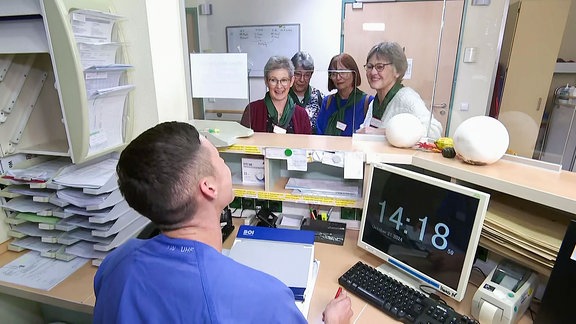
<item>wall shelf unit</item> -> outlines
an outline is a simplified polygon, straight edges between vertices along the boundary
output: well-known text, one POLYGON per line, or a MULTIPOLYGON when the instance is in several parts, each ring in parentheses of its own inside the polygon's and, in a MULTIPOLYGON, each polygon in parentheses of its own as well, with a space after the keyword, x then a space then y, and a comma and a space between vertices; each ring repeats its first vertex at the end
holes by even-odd
MULTIPOLYGON (((271 159, 265 156, 267 148, 282 149, 298 149, 349 152, 364 152, 364 168, 370 163, 410 164, 418 168, 446 176, 458 183, 489 193, 491 197, 481 237, 480 244, 491 251, 527 266, 545 276, 549 276, 561 243, 565 228, 571 219, 576 219, 576 191, 572 188, 576 182, 576 173, 561 171, 554 171, 516 161, 503 159, 491 165, 479 166, 467 164, 457 159, 447 159, 438 154, 409 149, 399 149, 382 142, 359 141, 342 137, 255 133, 252 137, 238 139, 235 145, 220 150, 225 161, 238 165, 239 156, 261 156, 265 158, 265 170, 266 185, 262 188, 256 188, 244 185, 234 185, 234 191, 237 197, 253 198, 340 207, 363 208, 364 196, 357 199, 342 199, 294 194, 285 188, 286 182, 296 171, 288 171, 284 160, 271 159), (504 238, 497 230, 503 220, 513 220, 511 234, 504 238), (533 253, 534 243, 530 240, 535 237, 543 238, 542 246, 536 243, 536 250, 541 249, 539 253, 533 253), (539 224, 535 229, 531 224, 539 224), (290 143, 290 148, 284 145, 290 143)), ((343 177, 342 169, 311 161, 308 165, 310 172, 309 177, 324 179, 334 179, 343 177)), ((360 184, 365 186, 364 180, 357 180, 360 184)))

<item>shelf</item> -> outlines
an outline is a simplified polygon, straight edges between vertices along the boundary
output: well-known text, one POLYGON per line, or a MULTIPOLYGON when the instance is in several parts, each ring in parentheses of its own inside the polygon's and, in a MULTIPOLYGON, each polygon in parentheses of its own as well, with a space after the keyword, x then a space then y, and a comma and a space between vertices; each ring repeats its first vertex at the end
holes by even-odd
POLYGON ((69 148, 66 140, 59 140, 61 141, 56 141, 39 144, 29 147, 22 147, 17 149, 17 153, 22 153, 42 155, 63 156, 70 156, 69 152, 69 148))
POLYGON ((576 173, 563 171, 557 172, 534 166, 502 159, 490 165, 479 166, 467 164, 457 159, 447 159, 438 154, 421 153, 417 152, 413 158, 413 165, 417 166, 458 179, 523 199, 571 213, 576 215, 576 193, 573 189, 573 185, 576 181, 576 173))
POLYGON ((29 53, 49 53, 49 48, 43 21, 41 17, 32 19, 12 20, 0 21, 0 53, 4 54, 29 53))
POLYGON ((281 178, 276 183, 274 187, 267 191, 256 187, 234 185, 234 192, 237 197, 255 198, 260 199, 267 200, 282 201, 300 203, 321 205, 342 207, 359 208, 363 208, 363 198, 353 199, 345 199, 320 196, 302 195, 292 194, 292 190, 283 189, 289 179, 286 178, 281 178))
POLYGON ((576 73, 576 62, 559 62, 561 63, 556 63, 556 65, 554 73, 576 73))

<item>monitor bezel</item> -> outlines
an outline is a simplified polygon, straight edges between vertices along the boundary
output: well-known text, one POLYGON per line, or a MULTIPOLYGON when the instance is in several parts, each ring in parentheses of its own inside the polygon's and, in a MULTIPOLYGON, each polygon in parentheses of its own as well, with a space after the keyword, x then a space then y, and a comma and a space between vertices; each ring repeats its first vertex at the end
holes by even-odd
POLYGON ((447 181, 391 165, 382 163, 370 163, 366 175, 368 179, 364 193, 365 198, 363 208, 359 234, 357 244, 359 247, 380 258, 387 264, 421 283, 454 299, 459 302, 464 298, 470 275, 475 259, 476 252, 480 238, 483 224, 487 210, 490 196, 489 194, 452 182, 447 181), (434 186, 469 196, 478 199, 478 204, 471 234, 457 288, 456 290, 440 281, 425 274, 405 263, 389 255, 366 242, 363 241, 367 213, 370 200, 370 193, 372 186, 374 171, 377 168, 382 169, 388 172, 430 184, 434 186), (433 287, 430 282, 438 283, 438 287, 433 287), (397 263, 402 265, 408 269, 403 269, 395 264, 397 263))

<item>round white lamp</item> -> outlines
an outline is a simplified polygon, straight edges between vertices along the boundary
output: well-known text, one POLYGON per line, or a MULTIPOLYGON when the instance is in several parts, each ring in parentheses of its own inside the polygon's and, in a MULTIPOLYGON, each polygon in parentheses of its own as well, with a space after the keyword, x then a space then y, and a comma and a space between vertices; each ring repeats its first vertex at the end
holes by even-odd
POLYGON ((466 162, 472 164, 481 165, 490 164, 496 162, 505 154, 509 144, 509 135, 507 130, 503 124, 497 119, 487 116, 476 116, 468 119, 459 125, 454 134, 453 138, 455 152, 466 162))
POLYGON ((413 115, 408 113, 402 113, 392 117, 389 121, 386 127, 386 137, 389 143, 395 147, 406 148, 414 146, 425 134, 425 129, 419 119, 413 115))

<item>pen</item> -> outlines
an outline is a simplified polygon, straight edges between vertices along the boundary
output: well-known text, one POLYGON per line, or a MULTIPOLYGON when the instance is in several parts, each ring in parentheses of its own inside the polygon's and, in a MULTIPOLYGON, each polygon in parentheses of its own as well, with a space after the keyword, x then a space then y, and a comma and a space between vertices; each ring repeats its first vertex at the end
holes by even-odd
POLYGON ((339 297, 342 291, 342 287, 339 287, 335 296, 335 299, 339 297))

